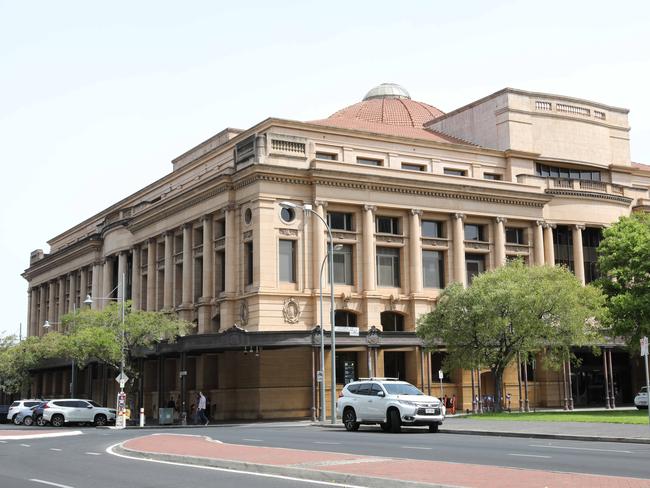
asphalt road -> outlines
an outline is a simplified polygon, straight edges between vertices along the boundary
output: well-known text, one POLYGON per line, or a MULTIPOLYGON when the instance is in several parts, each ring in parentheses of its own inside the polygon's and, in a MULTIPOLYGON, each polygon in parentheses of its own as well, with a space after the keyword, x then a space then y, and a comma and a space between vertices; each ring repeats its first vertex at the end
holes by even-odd
POLYGON ((253 476, 245 474, 124 459, 108 454, 106 448, 126 439, 157 432, 180 434, 204 434, 227 443, 341 452, 399 458, 420 459, 557 471, 650 478, 650 445, 490 437, 447 434, 432 434, 420 429, 404 429, 403 434, 387 434, 371 427, 352 433, 337 429, 315 427, 302 423, 284 423, 225 425, 195 429, 130 430, 121 431, 87 428, 81 428, 83 435, 71 437, 0 441, 0 486, 4 488, 59 486, 78 488, 152 487, 158 488, 186 486, 253 487, 311 487, 310 482, 253 476))

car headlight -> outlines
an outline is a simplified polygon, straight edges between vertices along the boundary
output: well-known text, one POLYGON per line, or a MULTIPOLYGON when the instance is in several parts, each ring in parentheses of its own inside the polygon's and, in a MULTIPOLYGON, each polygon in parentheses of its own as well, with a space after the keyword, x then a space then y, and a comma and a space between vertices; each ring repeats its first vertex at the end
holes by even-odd
POLYGON ((416 402, 404 400, 399 400, 399 403, 403 405, 410 406, 414 407, 418 405, 415 403, 416 402))

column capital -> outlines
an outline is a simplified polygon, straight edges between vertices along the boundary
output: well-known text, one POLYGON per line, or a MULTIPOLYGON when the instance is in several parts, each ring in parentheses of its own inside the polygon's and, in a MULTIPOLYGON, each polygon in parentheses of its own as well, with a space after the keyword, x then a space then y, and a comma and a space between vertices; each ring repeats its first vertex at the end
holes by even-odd
POLYGON ((556 224, 552 223, 545 222, 543 225, 543 228, 546 229, 554 229, 558 226, 556 224))
POLYGON ((134 244, 131 248, 131 252, 134 253, 140 250, 141 246, 141 243, 136 243, 138 244, 134 244))
POLYGON ((496 222, 499 223, 503 223, 503 224, 507 223, 507 218, 501 216, 497 216, 495 219, 496 222))
POLYGON ((202 216, 201 215, 200 222, 203 224, 214 219, 214 218, 213 214, 206 214, 202 216))
POLYGON ((574 228, 581 231, 586 229, 586 225, 582 224, 576 224, 572 227, 574 228))
POLYGON ((175 230, 166 230, 168 231, 164 231, 162 235, 166 238, 169 237, 173 237, 175 232, 173 231, 175 230))
POLYGON ((453 219, 457 219, 461 220, 461 221, 465 219, 465 214, 463 213, 456 213, 452 214, 452 216, 453 219))
POLYGON ((423 212, 422 209, 415 208, 411 208, 413 209, 410 209, 410 213, 415 216, 415 215, 420 216, 421 216, 423 212))
POLYGON ((181 225, 181 227, 184 231, 188 229, 191 230, 193 229, 193 225, 195 225, 191 222, 186 222, 181 225))
POLYGON ((364 211, 375 213, 378 206, 365 204, 363 206, 364 211))
POLYGON ((159 237, 155 236, 147 239, 147 243, 150 244, 157 244, 158 238, 159 237))
POLYGON ((535 225, 539 226, 543 226, 542 227, 547 223, 543 220, 536 220, 535 223, 535 225))
POLYGON ((231 211, 233 211, 237 209, 237 204, 233 202, 228 202, 224 207, 224 212, 231 211))
POLYGON ((327 208, 328 204, 328 202, 323 200, 315 200, 314 202, 314 206, 320 206, 324 208, 327 208))

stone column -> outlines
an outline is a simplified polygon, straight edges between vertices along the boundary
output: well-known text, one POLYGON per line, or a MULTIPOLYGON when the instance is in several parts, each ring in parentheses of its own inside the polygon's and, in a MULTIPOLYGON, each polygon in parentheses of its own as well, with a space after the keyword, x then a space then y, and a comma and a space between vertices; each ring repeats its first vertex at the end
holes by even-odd
MULTIPOLYGON (((102 293, 101 297, 106 298, 110 297, 111 293, 113 289, 112 282, 112 257, 106 257, 104 261, 102 275, 103 277, 102 281, 103 281, 101 293, 102 293)), ((101 310, 104 308, 107 302, 106 300, 95 300, 97 303, 97 309, 101 310)))
POLYGON ((118 285, 117 294, 118 302, 124 298, 126 300, 126 287, 127 255, 127 251, 121 251, 118 256, 118 285))
POLYGON ((213 215, 206 215, 202 217, 203 239, 202 252, 203 256, 202 265, 202 293, 199 303, 198 334, 213 332, 211 327, 212 311, 212 303, 214 296, 214 249, 213 226, 213 215))
POLYGON ((421 293, 423 288, 422 265, 421 227, 421 220, 422 210, 418 209, 411 209, 409 220, 409 260, 410 290, 412 294, 421 293))
POLYGON ((82 267, 79 272, 80 274, 80 288, 79 292, 80 302, 80 307, 82 306, 87 294, 88 283, 87 278, 88 278, 87 273, 87 267, 82 267))
POLYGON ((165 311, 169 311, 173 309, 173 289, 174 285, 173 278, 174 267, 173 258, 173 251, 174 235, 172 231, 167 231, 164 235, 165 248, 164 265, 164 285, 163 308, 165 311))
POLYGON ((55 299, 56 291, 56 281, 50 281, 48 286, 49 290, 48 295, 49 296, 47 320, 52 324, 53 330, 59 329, 59 326, 55 326, 53 322, 56 322, 56 303, 55 299))
POLYGON ((374 213, 376 210, 376 206, 368 205, 364 205, 363 224, 363 234, 362 238, 363 244, 363 273, 364 281, 363 286, 365 292, 371 292, 376 290, 376 279, 375 272, 376 268, 375 247, 374 239, 375 229, 374 213))
POLYGON ((58 281, 58 291, 59 301, 58 320, 60 321, 61 317, 65 314, 65 277, 60 277, 58 281))
POLYGON ((236 205, 232 203, 226 206, 224 210, 225 216, 225 282, 224 287, 226 300, 222 302, 220 306, 221 322, 221 327, 225 329, 231 326, 235 320, 235 304, 234 300, 237 289, 239 275, 237 263, 237 245, 238 241, 237 237, 236 218, 236 205))
POLYGON ((496 217, 495 222, 495 267, 499 267, 505 265, 506 261, 506 253, 505 224, 507 221, 507 219, 503 217, 496 217))
POLYGON ((35 288, 30 288, 28 292, 28 304, 29 310, 28 319, 27 323, 26 336, 34 336, 34 328, 37 312, 36 313, 37 308, 36 303, 37 305, 38 296, 35 288))
MULTIPOLYGON (((103 292, 101 287, 102 279, 101 281, 102 271, 102 264, 99 262, 94 262, 93 265, 91 297, 98 297, 103 296, 103 292)), ((91 309, 96 310, 99 308, 99 301, 94 299, 91 305, 91 309)))
POLYGON ((157 242, 156 238, 151 238, 148 240, 147 269, 147 298, 146 311, 153 311, 156 309, 157 293, 157 279, 158 275, 157 264, 157 242))
POLYGON ((180 309, 180 316, 184 319, 189 321, 192 317, 193 305, 193 248, 192 244, 193 238, 192 234, 193 230, 193 224, 187 223, 182 226, 183 238, 183 250, 182 273, 182 292, 180 309))
POLYGON ((465 215, 461 213, 456 213, 452 215, 452 232, 453 268, 453 280, 466 286, 466 269, 465 258, 464 235, 464 223, 465 215))
POLYGON ((142 305, 141 295, 142 293, 142 281, 141 258, 141 249, 139 245, 137 245, 132 248, 132 288, 131 297, 133 310, 142 310, 142 305))
POLYGON ((585 274, 584 263, 583 248, 582 231, 586 227, 583 225, 574 225, 572 228, 573 252, 574 269, 576 277, 581 281, 584 286, 585 283, 585 274))
POLYGON ((553 233, 552 231, 555 226, 555 224, 544 223, 544 249, 545 261, 547 265, 555 266, 554 248, 553 241, 553 233))
POLYGON ((72 313, 74 308, 76 305, 76 295, 77 291, 76 284, 76 272, 72 271, 68 276, 70 286, 69 301, 67 312, 72 313))
MULTIPOLYGON (((320 284, 320 272, 322 264, 326 254, 326 245, 325 229, 321 220, 316 217, 312 217, 312 279, 312 288, 315 290, 319 290, 320 284)), ((326 219, 325 210, 327 206, 327 202, 319 201, 314 202, 314 211, 321 217, 326 219)), ((326 280, 324 276, 324 283, 326 280)))
POLYGON ((42 326, 47 318, 46 301, 46 294, 47 290, 46 289, 47 285, 44 284, 39 287, 40 306, 39 313, 39 317, 38 321, 36 325, 36 333, 39 337, 43 332, 42 326))
POLYGON ((538 219, 533 226, 533 246, 534 264, 539 266, 544 265, 544 246, 543 227, 544 221, 538 219))

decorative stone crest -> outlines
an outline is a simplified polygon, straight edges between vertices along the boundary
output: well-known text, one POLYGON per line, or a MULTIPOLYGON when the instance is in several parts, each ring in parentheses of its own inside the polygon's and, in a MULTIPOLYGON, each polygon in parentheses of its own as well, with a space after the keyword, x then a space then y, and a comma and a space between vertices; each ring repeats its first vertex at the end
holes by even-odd
POLYGON ((381 343, 380 332, 375 326, 371 326, 371 327, 368 331, 366 338, 367 344, 370 346, 379 346, 381 343))
POLYGON ((253 233, 252 230, 248 230, 243 233, 243 238, 244 240, 252 238, 253 233))
POLYGON ((246 331, 237 325, 236 324, 222 332, 225 340, 225 343, 231 346, 237 346, 242 345, 246 343, 246 331))
POLYGON ((283 309, 283 314, 285 323, 294 324, 298 322, 300 317, 301 311, 300 307, 293 297, 284 300, 283 309))
POLYGON ((312 347, 313 346, 320 346, 321 344, 321 330, 320 326, 317 326, 312 329, 311 338, 312 347))
POLYGON ((294 229, 280 228, 279 231, 280 234, 286 236, 298 237, 298 230, 294 229))
POLYGON ((342 304, 342 308, 345 309, 349 309, 349 303, 351 299, 351 297, 349 294, 347 295, 344 293, 342 293, 341 296, 342 304))
POLYGON ((392 295, 389 297, 389 301, 388 305, 387 310, 393 311, 397 308, 396 307, 400 300, 399 297, 394 297, 396 296, 392 295))
POLYGON ((240 308, 239 313, 241 325, 245 327, 248 323, 249 317, 249 310, 248 305, 246 300, 242 300, 240 303, 240 308))

